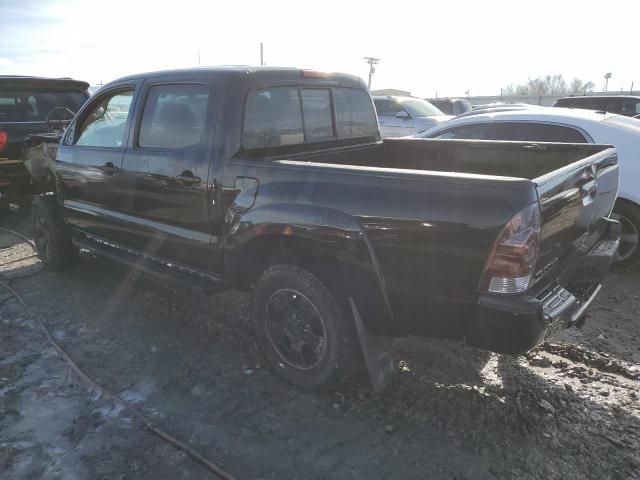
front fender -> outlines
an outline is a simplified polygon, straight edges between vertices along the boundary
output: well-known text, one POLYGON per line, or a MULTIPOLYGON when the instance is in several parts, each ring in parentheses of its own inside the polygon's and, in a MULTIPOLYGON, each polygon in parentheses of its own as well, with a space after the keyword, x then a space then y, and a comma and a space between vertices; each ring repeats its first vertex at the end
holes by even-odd
MULTIPOLYGON (((224 265, 228 278, 235 284, 244 267, 243 259, 254 258, 251 253, 267 244, 274 245, 274 239, 280 240, 282 244, 304 249, 308 253, 309 263, 339 278, 325 278, 325 282, 336 282, 329 288, 339 286, 344 290, 345 299, 352 298, 366 326, 376 333, 385 333, 389 331, 393 321, 384 279, 374 251, 364 229, 357 218, 334 209, 304 204, 274 204, 253 208, 243 213, 230 211, 225 222, 224 243, 224 265)), ((267 252, 261 252, 262 258, 267 252)))

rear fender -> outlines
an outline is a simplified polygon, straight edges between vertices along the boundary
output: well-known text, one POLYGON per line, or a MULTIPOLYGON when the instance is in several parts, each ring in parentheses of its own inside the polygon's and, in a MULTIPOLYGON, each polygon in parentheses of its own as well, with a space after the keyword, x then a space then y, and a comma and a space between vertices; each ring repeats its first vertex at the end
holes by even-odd
POLYGON ((348 299, 352 298, 367 328, 377 333, 386 333, 393 322, 383 276, 365 230, 355 218, 337 210, 301 204, 280 204, 254 208, 242 214, 230 211, 226 220, 224 240, 224 268, 227 278, 238 287, 245 288, 255 281, 262 271, 282 255, 317 273, 327 285, 348 307, 348 299))

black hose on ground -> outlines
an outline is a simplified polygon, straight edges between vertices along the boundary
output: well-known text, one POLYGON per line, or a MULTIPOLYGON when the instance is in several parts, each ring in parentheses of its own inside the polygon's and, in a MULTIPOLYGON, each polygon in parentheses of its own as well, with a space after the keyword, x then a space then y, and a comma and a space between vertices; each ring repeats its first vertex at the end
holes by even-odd
MULTIPOLYGON (((103 395, 127 410, 143 424, 145 428, 187 455, 202 465, 219 478, 225 480, 237 480, 233 476, 184 443, 160 429, 151 422, 137 409, 120 397, 95 381, 82 370, 54 338, 45 324, 40 317, 34 314, 22 297, 9 285, 0 279, 0 286, 9 292, 11 296, 19 302, 29 316, 38 324, 53 347, 75 373, 91 388, 100 391, 103 395)), ((24 239, 33 246, 32 241, 22 234, 0 226, 0 230, 6 231, 24 239)))

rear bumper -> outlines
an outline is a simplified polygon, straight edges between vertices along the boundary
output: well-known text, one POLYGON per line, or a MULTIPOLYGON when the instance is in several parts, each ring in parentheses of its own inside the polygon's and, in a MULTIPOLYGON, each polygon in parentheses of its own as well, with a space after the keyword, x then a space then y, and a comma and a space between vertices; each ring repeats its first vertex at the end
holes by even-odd
POLYGON ((609 224, 607 232, 594 246, 591 250, 579 258, 561 276, 541 291, 513 296, 504 296, 485 294, 479 296, 472 322, 467 337, 467 342, 472 345, 495 352, 514 354, 523 353, 535 347, 562 329, 574 325, 583 318, 601 289, 600 283, 611 265, 620 240, 620 223, 608 219, 609 224))

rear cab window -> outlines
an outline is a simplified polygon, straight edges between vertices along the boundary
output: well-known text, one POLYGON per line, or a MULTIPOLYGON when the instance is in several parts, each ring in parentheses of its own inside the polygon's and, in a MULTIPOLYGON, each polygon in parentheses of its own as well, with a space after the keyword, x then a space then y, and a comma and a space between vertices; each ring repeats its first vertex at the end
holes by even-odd
POLYGON ((308 144, 362 137, 378 137, 377 118, 369 95, 363 90, 345 87, 316 87, 293 86, 289 87, 275 87, 259 90, 250 94, 246 105, 242 138, 243 149, 255 149, 308 144))
POLYGON ((333 88, 336 118, 336 125, 338 138, 349 138, 373 136, 378 136, 378 127, 376 115, 370 97, 365 91, 351 88, 333 88))
POLYGON ((335 138, 333 127, 330 90, 317 88, 310 89, 306 88, 301 89, 302 99, 305 139, 308 142, 331 140, 335 138))

